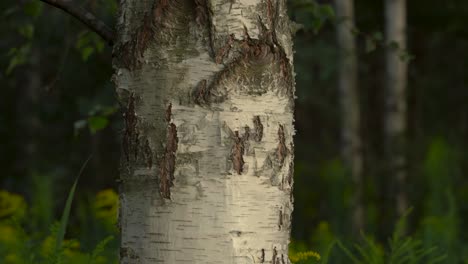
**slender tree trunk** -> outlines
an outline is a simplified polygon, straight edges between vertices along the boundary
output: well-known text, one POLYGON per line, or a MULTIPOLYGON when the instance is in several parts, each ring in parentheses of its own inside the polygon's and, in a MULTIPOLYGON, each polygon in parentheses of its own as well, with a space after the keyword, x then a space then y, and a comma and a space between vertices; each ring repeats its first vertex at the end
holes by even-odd
POLYGON ((117 30, 118 37, 114 50, 115 81, 120 100, 125 109, 120 182, 121 263, 288 263, 288 248, 292 208, 294 81, 292 63, 292 44, 285 0, 254 0, 232 1, 210 0, 182 0, 130 1, 122 1, 117 30))
POLYGON ((361 142, 360 129, 360 115, 359 92, 357 84, 357 59, 355 37, 353 33, 354 27, 354 8, 352 0, 335 0, 336 11, 336 15, 339 21, 337 25, 337 39, 340 56, 339 59, 338 83, 341 108, 341 116, 342 120, 341 131, 342 148, 341 150, 342 156, 345 166, 351 175, 354 186, 354 191, 352 201, 352 217, 353 233, 358 235, 364 226, 364 211, 362 201, 363 194, 362 163, 363 163, 361 142))
POLYGON ((17 112, 18 128, 17 141, 22 143, 18 145, 18 156, 15 160, 17 161, 16 168, 18 175, 27 176, 37 169, 38 140, 39 142, 41 124, 38 109, 38 107, 42 82, 40 68, 40 54, 37 49, 33 49, 31 53, 29 64, 24 75, 24 83, 19 87, 16 112, 17 112))
POLYGON ((394 182, 397 189, 396 196, 396 211, 398 216, 402 216, 408 207, 407 196, 405 189, 406 175, 406 150, 405 141, 407 108, 406 103, 407 67, 407 63, 402 59, 400 55, 406 48, 406 0, 385 0, 385 7, 386 35, 386 40, 389 45, 386 52, 386 79, 385 112, 385 141, 388 169, 390 179, 394 182))

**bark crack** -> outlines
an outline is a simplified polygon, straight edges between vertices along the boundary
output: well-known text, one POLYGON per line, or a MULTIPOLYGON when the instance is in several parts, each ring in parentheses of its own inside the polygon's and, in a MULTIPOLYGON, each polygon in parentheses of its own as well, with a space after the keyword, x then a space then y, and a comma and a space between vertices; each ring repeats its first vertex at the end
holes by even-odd
POLYGON ((282 167, 284 163, 284 161, 286 157, 289 152, 288 148, 286 147, 285 138, 284 127, 280 123, 278 131, 278 137, 279 141, 276 153, 277 159, 279 161, 280 167, 282 167))
POLYGON ((123 151, 127 162, 131 161, 130 160, 130 154, 133 149, 137 154, 138 138, 138 133, 136 130, 137 120, 137 116, 135 112, 135 98, 133 92, 129 98, 126 110, 123 115, 125 123, 125 127, 122 144, 123 151))
POLYGON ((155 39, 157 28, 161 28, 165 27, 164 20, 168 17, 169 11, 174 12, 177 8, 175 1, 163 0, 154 0, 151 9, 143 18, 142 23, 131 37, 129 41, 122 43, 116 47, 114 53, 119 55, 118 61, 122 67, 132 71, 141 67, 142 62, 142 58, 151 41, 155 39))
POLYGON ((277 257, 277 251, 275 246, 273 249, 272 260, 272 264, 279 264, 279 259, 277 257))
POLYGON ((256 142, 260 142, 262 140, 263 136, 263 124, 262 124, 259 116, 254 116, 253 120, 254 126, 254 133, 253 137, 256 142))
POLYGON ((236 131, 235 130, 233 140, 234 138, 234 144, 232 148, 231 158, 233 165, 234 170, 240 175, 241 175, 243 171, 244 163, 245 163, 243 157, 245 148, 244 144, 245 140, 244 137, 240 137, 238 131, 236 131))
POLYGON ((170 103, 166 111, 166 121, 169 123, 167 128, 166 137, 166 145, 164 153, 160 163, 160 169, 159 167, 160 177, 160 193, 163 198, 170 199, 171 194, 169 189, 173 186, 175 167, 176 157, 176 153, 178 145, 177 128, 175 124, 171 122, 171 112, 172 106, 170 103))
POLYGON ((283 225, 283 211, 281 210, 279 210, 279 221, 278 226, 279 230, 281 230, 283 225))

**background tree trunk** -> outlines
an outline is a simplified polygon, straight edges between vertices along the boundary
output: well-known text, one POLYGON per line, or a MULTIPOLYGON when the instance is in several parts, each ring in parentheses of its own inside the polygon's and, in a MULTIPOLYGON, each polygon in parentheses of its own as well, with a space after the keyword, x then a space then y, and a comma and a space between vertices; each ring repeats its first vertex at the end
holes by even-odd
POLYGON ((114 49, 115 81, 120 100, 124 107, 125 128, 123 133, 120 188, 121 263, 288 263, 288 248, 292 208, 294 81, 292 63, 292 44, 285 0, 220 1, 216 0, 159 1, 122 1, 117 29, 118 39, 114 49))
POLYGON ((24 177, 30 174, 35 173, 38 168, 38 150, 39 146, 37 138, 41 136, 41 123, 38 109, 38 105, 40 100, 40 95, 42 88, 42 81, 40 69, 40 54, 37 49, 33 49, 30 56, 30 61, 28 66, 25 70, 23 82, 18 87, 17 97, 16 120, 18 120, 17 139, 23 144, 18 144, 17 148, 16 167, 16 171, 17 175, 24 177))
POLYGON ((406 156, 405 135, 407 126, 406 121, 407 110, 406 99, 407 71, 407 62, 401 57, 402 53, 406 48, 406 0, 385 0, 386 41, 388 45, 386 53, 386 76, 385 115, 385 136, 386 156, 389 175, 397 189, 396 194, 396 212, 399 217, 406 211, 408 206, 407 197, 405 190, 406 174, 406 156))
POLYGON ((362 165, 363 162, 360 129, 360 114, 359 91, 357 84, 357 59, 355 39, 353 32, 355 27, 354 22, 354 4, 352 0, 335 0, 336 15, 338 19, 337 28, 337 38, 339 53, 339 60, 338 83, 341 112, 341 134, 342 146, 341 150, 342 156, 346 169, 351 175, 354 186, 354 191, 352 201, 352 217, 353 233, 358 235, 364 226, 364 211, 362 201, 363 192, 362 165))

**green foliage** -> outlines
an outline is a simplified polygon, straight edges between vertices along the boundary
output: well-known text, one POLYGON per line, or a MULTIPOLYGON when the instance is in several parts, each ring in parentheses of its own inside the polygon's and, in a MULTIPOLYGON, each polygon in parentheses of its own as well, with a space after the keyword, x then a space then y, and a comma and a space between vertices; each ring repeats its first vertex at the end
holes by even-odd
POLYGON ((108 236, 100 242, 97 245, 93 251, 89 258, 89 264, 100 262, 99 258, 104 252, 106 248, 110 241, 111 241, 115 238, 112 236, 108 236))
MULTIPOLYGON (((101 240, 95 247, 90 254, 85 253, 80 250, 81 244, 77 239, 65 239, 64 235, 65 229, 63 223, 68 222, 64 220, 69 212, 67 207, 72 204, 70 199, 67 200, 67 204, 64 210, 61 222, 57 222, 52 225, 49 233, 45 236, 35 236, 28 234, 24 228, 22 223, 26 222, 26 204, 21 196, 4 191, 0 191, 0 201, 3 206, 0 208, 0 212, 2 216, 0 222, 0 256, 4 263, 9 264, 55 264, 59 263, 76 264, 99 264, 116 263, 116 247, 109 248, 109 244, 114 240, 114 235, 110 235, 101 240)), ((73 186, 68 198, 73 197, 73 186)))
POLYGON ((430 144, 423 164, 424 170, 424 175, 427 182, 427 194, 425 200, 425 215, 421 221, 421 229, 420 231, 426 245, 430 246, 437 245, 448 254, 448 262, 455 263, 460 261, 459 257, 464 248, 459 236, 460 226, 458 213, 458 209, 454 195, 453 183, 458 176, 459 171, 456 151, 442 138, 434 138, 430 144))
POLYGON ((370 237, 363 234, 363 245, 355 244, 352 251, 341 242, 337 242, 339 246, 348 257, 354 264, 430 264, 441 263, 446 257, 446 255, 437 254, 436 247, 425 247, 422 241, 411 236, 404 236, 404 230, 406 230, 406 214, 398 222, 391 238, 389 239, 388 248, 385 248, 380 244, 370 237))
POLYGON ((100 130, 104 129, 109 124, 109 120, 105 117, 101 116, 90 116, 87 121, 90 131, 93 134, 100 130))
POLYGON ((11 74, 13 70, 17 67, 22 65, 26 63, 30 54, 31 50, 31 43, 27 43, 22 45, 18 48, 15 47, 10 49, 7 54, 7 55, 9 59, 9 63, 7 68, 5 72, 7 75, 11 74))
POLYGON ((76 137, 79 134, 81 130, 87 127, 92 135, 99 131, 107 127, 110 123, 109 118, 116 112, 117 108, 116 107, 96 105, 88 112, 89 117, 88 118, 75 121, 74 126, 74 133, 76 137))
POLYGON ((24 13, 28 16, 35 18, 39 16, 42 12, 43 8, 43 3, 39 1, 34 1, 27 1, 23 6, 24 13))
POLYGON ((312 0, 295 0, 291 1, 291 5, 290 9, 294 11, 295 16, 297 17, 297 21, 304 25, 304 29, 311 30, 316 34, 321 30, 327 21, 331 21, 335 18, 335 14, 333 9, 331 5, 327 4, 320 4, 316 1, 312 0))
POLYGON ((75 46, 77 50, 81 53, 81 57, 83 61, 87 61, 92 54, 95 53, 100 53, 104 50, 105 44, 105 43, 96 33, 89 31, 82 31, 78 36, 75 46))
POLYGON ((330 211, 330 215, 334 217, 330 221, 332 233, 334 233, 340 236, 346 235, 347 231, 347 219, 349 212, 351 196, 353 189, 348 173, 339 159, 335 159, 325 163, 321 171, 320 176, 324 181, 327 187, 327 199, 329 203, 328 206, 330 211))
MULTIPOLYGON (((54 263, 61 263, 61 259, 62 243, 65 237, 66 229, 68 223, 68 219, 70 214, 71 206, 73 199, 76 187, 79 178, 79 174, 78 176, 71 188, 65 206, 60 223, 59 227, 56 233, 56 239, 55 237, 56 243, 55 250, 53 255, 56 260, 54 263)), ((85 163, 82 169, 83 171, 83 169, 89 160, 89 158, 85 163)), ((81 170, 80 173, 81 175, 81 170)))
MULTIPOLYGON (((57 264, 61 263, 74 264, 99 264, 116 263, 116 247, 109 248, 109 244, 114 241, 114 234, 108 235, 97 243, 91 254, 85 253, 80 249, 81 245, 80 241, 76 239, 65 239, 66 230, 71 211, 71 205, 75 192, 78 179, 89 160, 89 158, 83 165, 70 191, 62 214, 61 221, 52 224, 49 232, 42 234, 36 230, 33 232, 27 232, 28 224, 36 229, 39 225, 35 224, 31 224, 28 218, 29 215, 35 216, 37 214, 30 210, 22 196, 5 191, 0 191, 0 256, 4 263, 9 264, 57 264)), ((96 215, 99 215, 101 220, 96 217, 93 221, 109 221, 115 224, 115 219, 116 215, 103 214, 102 211, 106 211, 108 208, 102 208, 103 204, 109 205, 111 203, 111 209, 116 210, 117 203, 116 194, 111 191, 106 190, 105 193, 109 199, 96 205, 96 215), (104 217, 112 218, 108 220, 104 217)), ((37 192, 48 192, 49 188, 38 188, 37 192)), ((40 207, 51 207, 51 205, 43 205, 40 207)), ((36 220, 40 218, 33 217, 32 220, 36 220)), ((46 199, 42 202, 50 201, 46 199)))

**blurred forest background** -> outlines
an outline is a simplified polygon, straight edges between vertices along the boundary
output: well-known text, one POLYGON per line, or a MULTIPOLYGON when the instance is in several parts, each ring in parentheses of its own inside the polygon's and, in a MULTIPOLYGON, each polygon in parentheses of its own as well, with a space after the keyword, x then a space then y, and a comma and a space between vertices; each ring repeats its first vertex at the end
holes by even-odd
MULTIPOLYGON (((406 48, 385 41, 385 25, 398 17, 385 16, 385 0, 354 0, 354 26, 348 26, 356 46, 357 64, 344 72, 356 72, 357 109, 344 109, 340 79, 346 76, 341 69, 343 46, 337 39, 337 29, 343 22, 336 13, 333 1, 289 0, 291 19, 302 25, 295 37, 296 104, 295 201, 292 236, 292 252, 317 251, 323 258, 297 259, 306 263, 398 263, 387 260, 394 254, 409 256, 402 263, 468 263, 468 146, 468 0, 411 0, 406 3, 406 48), (398 51, 402 66, 407 64, 406 109, 401 139, 396 142, 387 139, 388 84, 386 52, 390 49, 398 51), (359 115, 357 122, 360 141, 357 150, 347 157, 342 134, 347 134, 344 120, 355 112, 359 115), (387 148, 396 148, 405 161, 395 169, 387 148), (403 215, 396 202, 402 194, 405 200, 406 226, 397 225, 397 219, 403 215), (404 253, 396 252, 394 241, 399 237, 404 241, 400 245, 404 253), (395 180, 395 170, 404 171, 404 181, 395 180), (349 159, 359 163, 357 178, 349 159), (356 208, 362 208, 360 221, 355 219, 356 208)), ((93 154, 78 183, 68 225, 64 251, 69 263, 110 263, 116 262, 118 252, 117 209, 117 184, 122 128, 122 116, 112 85, 111 48, 95 34, 73 18, 36 0, 6 0, 0 3, 0 132, 0 263, 35 263, 48 257, 56 244, 54 234, 60 231, 57 222, 63 211, 69 190, 85 160, 93 154)), ((77 1, 112 26, 118 6, 116 0, 77 1)))

